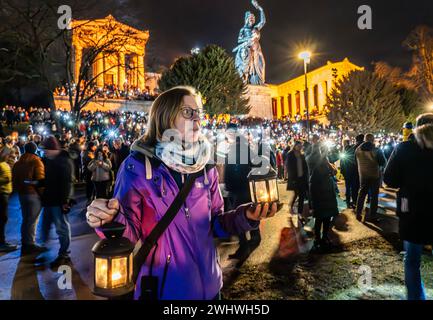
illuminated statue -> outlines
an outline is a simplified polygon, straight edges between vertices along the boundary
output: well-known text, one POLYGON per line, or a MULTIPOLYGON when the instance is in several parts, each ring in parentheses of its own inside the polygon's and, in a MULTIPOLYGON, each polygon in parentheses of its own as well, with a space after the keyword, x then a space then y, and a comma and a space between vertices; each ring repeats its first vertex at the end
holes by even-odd
POLYGON ((265 85, 265 61, 260 44, 260 33, 266 22, 266 19, 263 8, 258 4, 257 0, 252 0, 252 4, 260 13, 260 23, 255 24, 256 20, 254 14, 249 11, 245 13, 245 25, 240 31, 238 42, 239 45, 232 51, 237 52, 235 61, 236 67, 241 77, 247 84, 260 85, 265 85))

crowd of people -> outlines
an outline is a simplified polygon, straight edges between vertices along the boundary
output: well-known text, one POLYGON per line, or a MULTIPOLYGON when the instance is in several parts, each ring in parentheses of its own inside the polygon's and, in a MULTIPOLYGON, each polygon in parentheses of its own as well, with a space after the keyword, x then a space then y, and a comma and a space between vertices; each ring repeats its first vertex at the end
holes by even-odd
MULTIPOLYGON (((190 88, 180 87, 165 92, 156 99, 149 114, 142 112, 82 112, 77 120, 67 111, 36 108, 29 109, 6 107, 1 110, 1 119, 10 130, 18 123, 28 123, 26 132, 13 132, 6 137, 1 130, 0 153, 0 251, 17 251, 17 246, 6 241, 5 232, 10 194, 17 192, 22 212, 21 241, 21 254, 38 254, 45 251, 51 226, 55 227, 61 245, 53 267, 69 263, 71 232, 67 214, 75 204, 74 191, 79 184, 84 185, 88 205, 87 218, 89 225, 98 228, 113 221, 122 222, 126 227, 125 235, 134 242, 150 231, 153 221, 162 215, 175 194, 181 190, 190 176, 202 172, 190 194, 181 210, 186 221, 178 219, 170 226, 155 251, 158 263, 147 261, 140 273, 154 267, 154 273, 163 279, 170 258, 178 274, 165 280, 165 288, 155 288, 162 299, 211 299, 219 296, 221 271, 217 264, 211 229, 218 235, 236 234, 239 238, 239 250, 229 258, 244 259, 260 245, 261 237, 258 225, 263 218, 272 216, 280 209, 271 203, 251 206, 248 174, 255 166, 253 155, 265 155, 280 179, 294 195, 289 204, 290 215, 299 215, 301 223, 305 223, 305 212, 313 212, 315 241, 313 250, 324 253, 333 248, 329 235, 334 221, 339 214, 337 176, 340 172, 345 179, 345 202, 360 221, 377 220, 379 190, 384 182, 391 187, 400 188, 397 209, 400 219, 401 236, 406 248, 406 281, 410 299, 425 299, 419 272, 422 246, 433 242, 431 235, 432 218, 428 216, 425 204, 433 179, 431 164, 433 115, 421 117, 413 134, 406 137, 381 134, 349 135, 329 127, 313 123, 311 132, 307 132, 305 125, 287 120, 268 120, 227 116, 201 117, 201 103, 196 92, 190 88), (170 141, 164 141, 163 131, 175 128, 181 133, 183 144, 174 149, 174 157, 166 157, 163 150, 170 141), (212 156, 206 146, 223 152, 224 162, 208 168, 212 156), (41 217, 40 244, 36 240, 36 227, 41 217), (182 292, 173 289, 180 281, 186 285, 182 292), (247 150, 248 155, 246 163, 238 150, 247 150), (189 149, 185 145, 198 142, 201 147, 189 149), (370 204, 367 216, 364 209, 366 197, 370 204), (236 153, 234 161, 227 161, 231 151, 236 153), (185 270, 186 260, 194 270, 185 270), (185 157, 191 157, 191 163, 185 163, 185 157), (221 141, 226 144, 224 148, 218 148, 221 141), (207 279, 205 285, 196 278, 207 279), (191 234, 190 223, 197 234, 191 234), (184 125, 192 121, 191 128, 184 125), (425 225, 417 219, 428 221, 425 225), (203 240, 197 243, 196 236, 203 240)), ((135 297, 141 293, 138 285, 135 297)))
MULTIPOLYGON (((124 88, 120 88, 114 84, 109 85, 104 85, 104 87, 93 87, 86 90, 86 96, 93 96, 98 99, 114 99, 135 100, 154 101, 157 95, 153 95, 147 90, 140 90, 140 88, 133 86, 125 86, 124 88)), ((68 96, 68 86, 66 85, 57 88, 53 91, 55 96, 68 96)), ((73 84, 72 89, 75 95, 76 88, 73 84)))

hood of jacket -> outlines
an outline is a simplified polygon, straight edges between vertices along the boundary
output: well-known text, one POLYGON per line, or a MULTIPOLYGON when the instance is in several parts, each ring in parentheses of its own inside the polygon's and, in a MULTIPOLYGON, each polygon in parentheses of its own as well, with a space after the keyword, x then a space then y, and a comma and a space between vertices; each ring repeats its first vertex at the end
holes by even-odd
POLYGON ((433 149, 433 124, 427 124, 417 128, 414 133, 417 143, 422 147, 426 147, 429 149, 433 149))
POLYGON ((152 147, 146 144, 145 143, 142 139, 137 139, 131 146, 131 152, 136 152, 141 154, 151 159, 159 160, 155 154, 155 147, 152 147))

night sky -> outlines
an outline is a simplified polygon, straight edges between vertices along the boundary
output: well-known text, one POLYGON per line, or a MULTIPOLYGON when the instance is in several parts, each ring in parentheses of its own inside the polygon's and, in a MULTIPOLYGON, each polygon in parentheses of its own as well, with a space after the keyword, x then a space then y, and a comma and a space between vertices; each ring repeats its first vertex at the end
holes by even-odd
MULTIPOLYGON (((348 57, 356 64, 370 68, 373 61, 386 61, 392 65, 407 69, 411 63, 411 55, 401 44, 413 28, 420 24, 433 25, 433 0, 366 0, 362 1, 348 0, 259 0, 259 4, 264 8, 268 22, 262 32, 262 47, 267 63, 267 83, 279 83, 302 73, 301 63, 295 59, 296 49, 306 43, 314 49, 315 55, 312 62, 312 67, 319 67, 329 60, 336 61, 348 57), (358 30, 357 23, 359 16, 357 12, 358 7, 364 4, 370 5, 373 11, 373 30, 358 30)), ((164 65, 170 65, 176 56, 188 53, 193 48, 212 43, 220 45, 231 51, 236 45, 239 31, 243 24, 245 10, 255 10, 248 0, 115 0, 118 5, 112 9, 106 6, 98 11, 99 15, 113 13, 116 18, 139 28, 150 30, 149 55, 164 65)))

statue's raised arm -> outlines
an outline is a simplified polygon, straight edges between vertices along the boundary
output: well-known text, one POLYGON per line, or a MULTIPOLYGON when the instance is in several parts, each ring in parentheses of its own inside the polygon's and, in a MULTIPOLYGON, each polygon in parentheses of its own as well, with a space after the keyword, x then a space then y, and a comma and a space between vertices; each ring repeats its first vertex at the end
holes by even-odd
POLYGON ((266 17, 263 8, 258 4, 257 0, 252 0, 252 4, 260 13, 260 22, 254 27, 257 28, 259 30, 261 30, 264 26, 266 23, 266 17))

